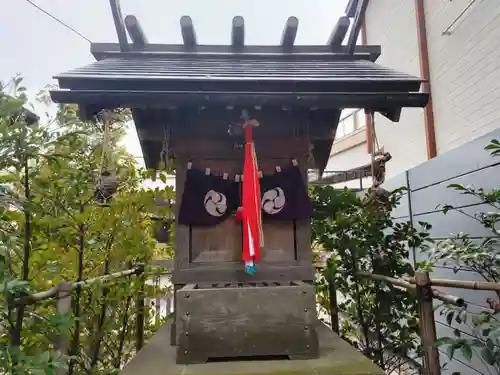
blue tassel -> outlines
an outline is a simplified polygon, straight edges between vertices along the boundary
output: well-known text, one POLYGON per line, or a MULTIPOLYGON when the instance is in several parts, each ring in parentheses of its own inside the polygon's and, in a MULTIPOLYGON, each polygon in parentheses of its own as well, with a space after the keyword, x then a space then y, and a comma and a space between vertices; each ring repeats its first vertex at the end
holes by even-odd
POLYGON ((252 275, 256 273, 256 269, 255 265, 249 265, 245 266, 245 271, 247 274, 252 275))

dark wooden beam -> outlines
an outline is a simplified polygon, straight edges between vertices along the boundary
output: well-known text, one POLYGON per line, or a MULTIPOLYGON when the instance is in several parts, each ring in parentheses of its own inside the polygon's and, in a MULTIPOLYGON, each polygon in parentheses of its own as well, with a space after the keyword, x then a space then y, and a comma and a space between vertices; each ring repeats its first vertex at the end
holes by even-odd
POLYGON ((69 90, 50 90, 52 100, 57 103, 99 104, 104 108, 132 108, 136 107, 165 108, 165 103, 180 105, 224 105, 229 104, 246 106, 250 105, 273 106, 287 105, 299 107, 336 108, 378 108, 411 107, 423 107, 428 103, 429 93, 387 93, 383 92, 335 93, 261 93, 227 92, 218 91, 214 92, 187 92, 111 90, 85 90, 81 91, 69 90))
POLYGON ((144 32, 137 18, 133 15, 126 15, 124 22, 130 37, 136 46, 145 46, 148 42, 144 32))
POLYGON ((349 17, 352 18, 355 16, 357 7, 359 2, 359 0, 349 0, 345 10, 345 14, 349 17))
POLYGON ((121 52, 127 52, 130 48, 128 42, 127 35, 123 18, 123 13, 122 15, 120 4, 120 0, 110 0, 110 4, 113 18, 119 42, 121 52))
POLYGON ((231 35, 232 47, 236 49, 240 49, 244 47, 245 32, 244 27, 244 18, 240 16, 235 16, 232 20, 232 31, 231 35))
POLYGON ((155 141, 162 142, 165 140, 165 136, 161 128, 158 128, 158 130, 154 130, 148 129, 138 128, 137 131, 138 138, 142 141, 155 141))
MULTIPOLYGON (((312 46, 302 45, 295 45, 289 52, 284 54, 282 45, 245 45, 238 53, 243 55, 247 54, 251 55, 260 54, 262 58, 274 59, 278 56, 285 59, 288 57, 292 59, 299 59, 310 60, 311 56, 317 59, 321 59, 330 60, 334 54, 336 59, 343 59, 352 60, 352 56, 347 51, 347 46, 343 45, 334 50, 329 46, 325 44, 312 46)), ((135 49, 133 44, 130 45, 132 53, 136 55, 181 55, 186 53, 186 48, 184 44, 160 44, 150 43, 139 49, 135 49)), ((91 43, 91 52, 98 61, 110 57, 118 57, 120 54, 120 46, 116 43, 91 43)), ((233 52, 232 45, 202 45, 198 44, 196 47, 196 53, 190 52, 192 57, 206 58, 206 54, 228 54, 233 52)), ((375 62, 381 53, 381 46, 372 45, 366 46, 358 45, 355 48, 355 58, 375 62)))
POLYGON ((367 164, 350 170, 342 171, 326 171, 323 173, 332 173, 332 174, 316 180, 310 182, 311 185, 317 185, 321 186, 326 185, 330 185, 345 182, 372 176, 371 164, 367 164))
POLYGON ((183 16, 180 20, 181 31, 184 45, 185 47, 192 48, 197 45, 197 40, 196 35, 191 17, 187 16, 183 16))
POLYGON ((294 44, 298 29, 299 22, 298 18, 291 16, 293 17, 289 17, 285 25, 282 36, 281 41, 281 46, 285 48, 292 48, 294 44))
POLYGON ((385 117, 393 122, 398 122, 401 120, 400 119, 402 108, 392 108, 390 109, 377 109, 377 111, 385 117))
POLYGON ((346 35, 350 25, 350 20, 347 16, 344 16, 340 17, 335 26, 328 40, 327 44, 331 46, 332 47, 336 47, 340 46, 345 38, 346 35))
POLYGON ((356 46, 357 41, 361 28, 364 18, 368 4, 368 0, 359 0, 354 20, 348 40, 347 45, 349 53, 354 53, 356 46))

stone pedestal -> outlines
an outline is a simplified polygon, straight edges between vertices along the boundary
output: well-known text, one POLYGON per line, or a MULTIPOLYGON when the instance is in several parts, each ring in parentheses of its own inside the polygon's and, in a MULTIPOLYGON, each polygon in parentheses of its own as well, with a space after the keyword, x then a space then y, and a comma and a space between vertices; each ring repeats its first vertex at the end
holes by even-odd
POLYGON ((310 375, 314 374, 329 375, 384 375, 384 372, 354 348, 341 339, 327 327, 321 324, 316 328, 319 340, 319 358, 307 360, 270 360, 266 361, 260 360, 231 361, 201 364, 185 365, 176 364, 176 350, 174 346, 169 345, 170 331, 170 324, 166 324, 126 366, 119 375, 258 375, 310 375))

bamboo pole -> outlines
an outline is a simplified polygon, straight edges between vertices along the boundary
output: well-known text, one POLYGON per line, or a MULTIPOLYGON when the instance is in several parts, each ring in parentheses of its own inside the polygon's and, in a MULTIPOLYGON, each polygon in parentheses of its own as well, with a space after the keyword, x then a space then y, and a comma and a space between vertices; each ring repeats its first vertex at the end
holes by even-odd
MULTIPOLYGON (((401 287, 411 291, 415 291, 416 289, 415 281, 413 278, 409 278, 399 279, 390 277, 383 275, 374 274, 369 272, 359 272, 358 274, 363 277, 376 281, 383 281, 387 283, 401 287)), ((461 307, 465 305, 463 298, 453 296, 440 291, 435 289, 431 289, 433 297, 443 302, 457 306, 461 307)))
MULTIPOLYGON (((130 276, 135 274, 137 275, 143 272, 140 267, 122 271, 107 275, 101 276, 70 284, 72 291, 80 287, 83 289, 85 289, 96 283, 101 282, 105 282, 115 280, 124 277, 130 276)), ((17 305, 29 305, 45 300, 56 297, 59 290, 59 286, 57 286, 44 291, 36 293, 29 296, 22 297, 16 300, 15 303, 17 305)))
MULTIPOLYGON (((71 302, 72 298, 71 293, 71 284, 66 282, 62 282, 57 288, 57 295, 56 310, 57 314, 70 314, 72 310, 71 302)), ((54 345, 55 349, 65 355, 69 354, 70 346, 70 342, 68 332, 63 333, 59 334, 54 345)), ((57 370, 57 375, 63 375, 67 374, 67 369, 63 367, 57 370)))
MULTIPOLYGON (((459 280, 439 279, 430 279, 431 284, 432 286, 447 287, 462 289, 480 290, 495 291, 500 291, 500 283, 481 281, 463 281, 459 280)), ((415 284, 415 280, 412 278, 408 278, 408 281, 415 284)))
POLYGON ((139 292, 136 297, 136 315, 137 313, 136 321, 136 350, 137 352, 141 350, 144 344, 144 333, 145 313, 144 309, 145 295, 145 285, 144 268, 142 265, 137 272, 138 276, 139 288, 139 292))
POLYGON ((390 277, 383 275, 374 274, 369 272, 358 272, 359 276, 370 279, 370 280, 386 282, 387 283, 401 287, 408 290, 416 290, 416 285, 404 280, 390 277))
POLYGON ((435 289, 431 288, 432 294, 434 298, 446 303, 447 304, 451 304, 456 306, 461 307, 465 305, 465 302, 463 298, 458 297, 450 295, 435 289))
POLYGON ((335 279, 333 274, 334 273, 327 269, 327 277, 328 289, 329 305, 331 324, 332 329, 335 333, 339 334, 340 330, 339 328, 339 324, 338 305, 336 288, 335 283, 335 279))
POLYGON ((426 375, 441 375, 441 370, 438 349, 432 346, 437 340, 434 316, 433 297, 429 275, 427 272, 415 272, 415 281, 417 288, 418 307, 420 320, 421 337, 424 354, 424 370, 426 375))

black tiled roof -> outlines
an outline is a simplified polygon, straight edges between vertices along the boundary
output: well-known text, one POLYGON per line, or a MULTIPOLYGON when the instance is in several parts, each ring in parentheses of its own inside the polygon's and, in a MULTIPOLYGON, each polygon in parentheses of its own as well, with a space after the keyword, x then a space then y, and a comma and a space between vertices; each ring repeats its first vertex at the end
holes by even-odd
POLYGON ((72 80, 84 79, 89 80, 119 80, 132 86, 139 81, 177 82, 181 81, 198 82, 209 82, 232 81, 242 85, 249 81, 274 82, 300 84, 304 85, 321 83, 325 85, 332 85, 338 82, 365 83, 382 83, 386 85, 402 84, 411 91, 418 90, 421 80, 415 77, 389 69, 368 61, 360 61, 287 60, 283 61, 252 58, 218 57, 210 57, 202 59, 178 56, 174 57, 148 58, 150 57, 108 58, 77 69, 72 70, 57 76, 62 87, 72 80))
POLYGON ((425 105, 428 96, 419 93, 421 79, 373 63, 380 54, 380 46, 359 46, 350 54, 343 45, 333 50, 331 46, 295 46, 286 52, 279 46, 246 46, 236 52, 229 46, 211 46, 197 45, 192 51, 181 45, 162 45, 150 44, 138 48, 132 44, 129 52, 121 52, 118 44, 92 44, 91 50, 98 62, 57 75, 60 89, 51 92, 54 102, 76 103, 106 107, 178 104, 187 104, 282 105, 286 104, 315 107, 360 108, 419 107, 425 105))
POLYGON ((379 108, 424 106, 428 96, 419 93, 421 79, 373 63, 378 56, 377 49, 366 47, 353 54, 341 52, 325 52, 325 46, 297 47, 297 53, 283 53, 275 47, 250 47, 243 53, 233 53, 221 47, 200 46, 196 52, 182 52, 182 47, 168 46, 163 50, 158 46, 151 46, 146 50, 123 53, 104 45, 105 49, 92 52, 100 61, 57 75, 60 89, 52 92, 53 99, 57 102, 91 104, 106 106, 132 106, 193 103, 204 104, 279 105, 286 104, 324 107, 379 108))
POLYGON ((419 78, 395 71, 365 60, 345 60, 317 58, 303 59, 299 57, 285 59, 249 56, 208 56, 202 57, 185 55, 110 57, 56 76, 61 88, 75 90, 130 90, 179 91, 183 92, 196 91, 211 91, 284 92, 418 92, 421 82, 419 78))

